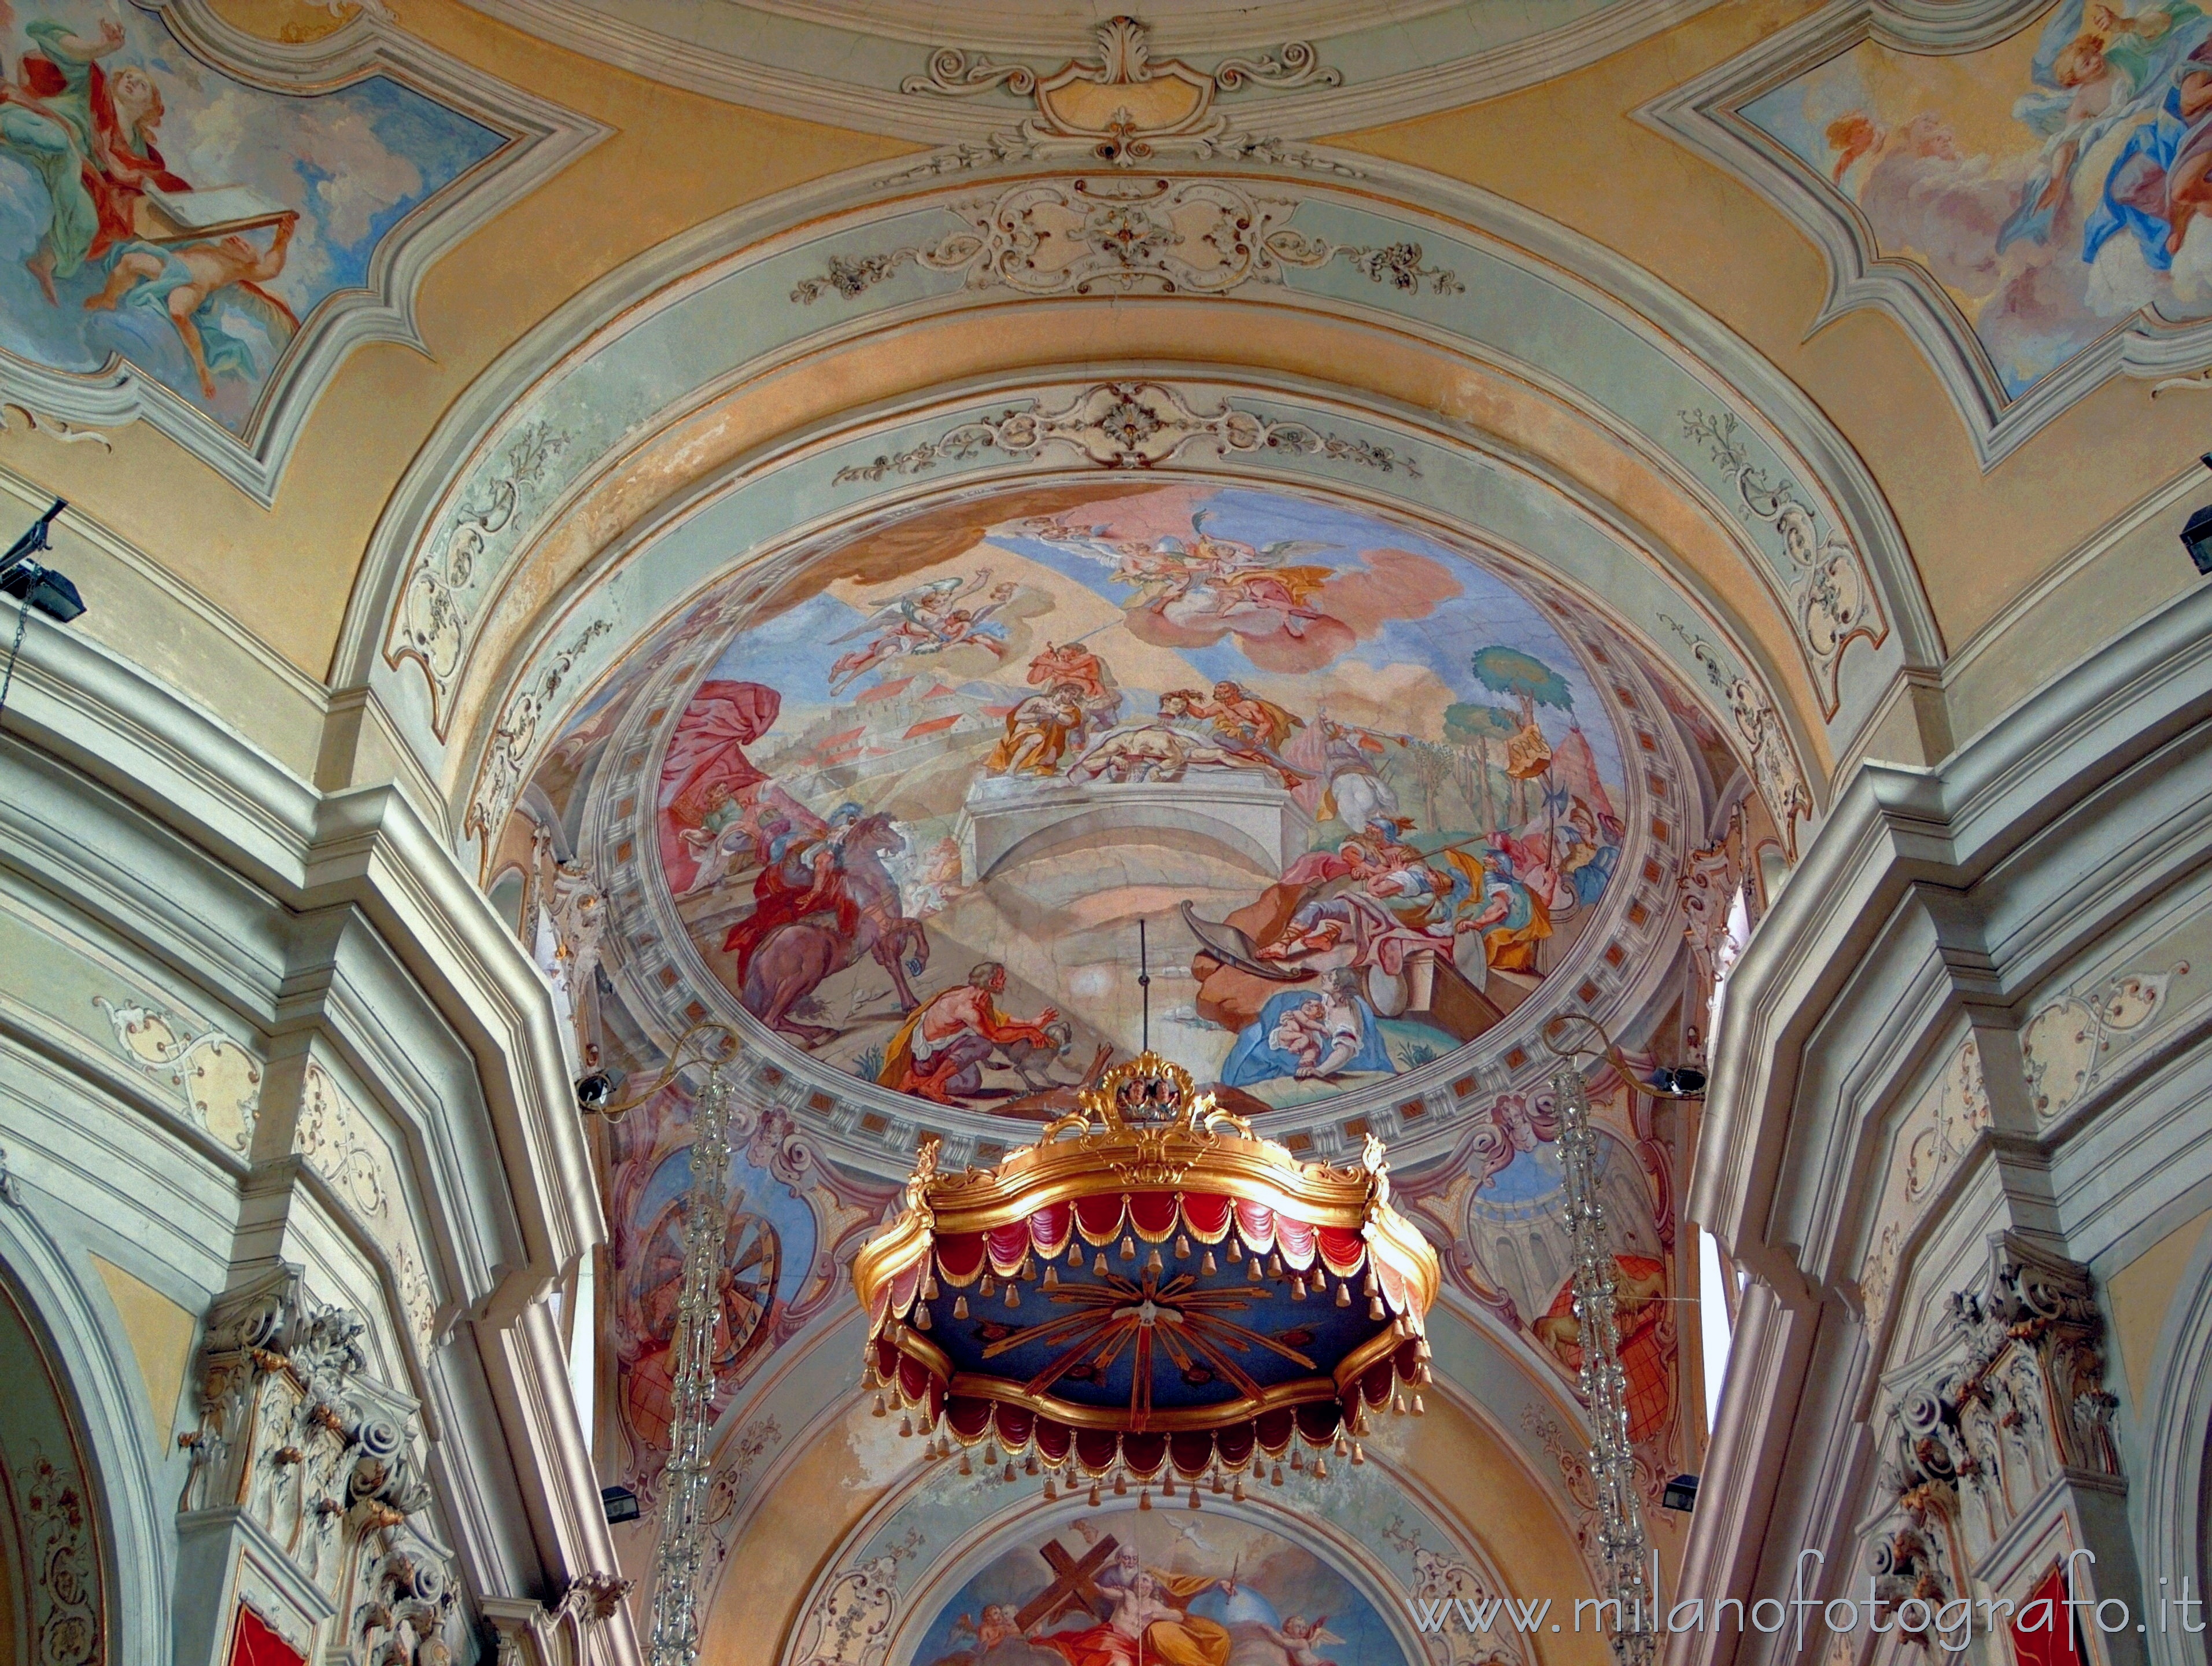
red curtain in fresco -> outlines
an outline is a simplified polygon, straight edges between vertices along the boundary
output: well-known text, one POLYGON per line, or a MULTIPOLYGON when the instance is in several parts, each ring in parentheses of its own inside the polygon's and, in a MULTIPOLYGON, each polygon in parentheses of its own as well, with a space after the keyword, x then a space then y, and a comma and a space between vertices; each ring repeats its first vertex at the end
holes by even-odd
POLYGON ((241 1604, 238 1609, 228 1666, 306 1666, 304 1657, 292 1647, 250 1608, 241 1604))

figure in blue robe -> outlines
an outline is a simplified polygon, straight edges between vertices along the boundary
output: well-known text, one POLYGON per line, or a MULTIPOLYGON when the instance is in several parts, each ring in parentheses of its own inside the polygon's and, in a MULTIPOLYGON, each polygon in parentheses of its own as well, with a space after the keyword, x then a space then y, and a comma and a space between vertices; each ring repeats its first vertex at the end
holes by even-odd
POLYGON ((1329 1079, 1348 1072, 1394 1073, 1395 1068, 1385 1048, 1376 1012, 1366 1000, 1351 993, 1352 978, 1334 972, 1322 987, 1286 990, 1268 999, 1256 1021, 1242 1031, 1220 1073, 1224 1085, 1246 1086, 1280 1079, 1329 1079))

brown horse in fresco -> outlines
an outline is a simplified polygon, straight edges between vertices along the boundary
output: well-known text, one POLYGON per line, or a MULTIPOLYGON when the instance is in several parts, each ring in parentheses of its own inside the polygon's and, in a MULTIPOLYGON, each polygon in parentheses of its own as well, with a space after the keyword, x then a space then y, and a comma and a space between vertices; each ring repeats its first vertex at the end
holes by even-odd
POLYGON ((897 886, 883 860, 902 850, 905 842, 887 816, 878 812, 857 823, 842 843, 843 885, 857 912, 855 928, 850 934, 840 930, 835 915, 817 914, 778 927, 764 939, 750 960, 739 994, 745 1009, 771 1028, 793 1037, 809 1048, 837 1038, 838 1030, 805 1024, 789 1016, 791 1009, 829 978, 871 954, 892 979, 902 1012, 910 1012, 919 1004, 908 979, 927 969, 929 943, 922 922, 905 915, 897 886))

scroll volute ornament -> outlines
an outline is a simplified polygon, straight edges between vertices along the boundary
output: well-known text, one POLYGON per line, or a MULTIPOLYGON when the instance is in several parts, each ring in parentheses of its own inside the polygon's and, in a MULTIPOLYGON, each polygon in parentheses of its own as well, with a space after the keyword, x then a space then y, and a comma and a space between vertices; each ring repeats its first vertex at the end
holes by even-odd
POLYGON ((1097 56, 1073 59, 1050 71, 946 46, 932 52, 926 74, 906 77, 900 85, 902 94, 966 100, 999 89, 1034 101, 1035 113, 1022 121, 1020 136, 1032 154, 1077 154, 1122 168, 1146 164, 1165 151, 1182 150, 1201 155, 1228 139, 1229 118, 1215 107, 1216 94, 1257 85, 1280 89, 1340 86, 1341 72, 1322 64, 1311 42, 1293 40, 1255 57, 1224 58, 1209 71, 1176 59, 1153 59, 1146 23, 1121 15, 1096 27, 1097 56))
POLYGON ((436 1536, 415 1401, 372 1377, 359 1315, 310 1300, 298 1268, 280 1267, 261 1282, 222 1297, 210 1313, 200 1359, 199 1422, 178 1438, 192 1456, 179 1513, 182 1522, 240 1511, 334 1609, 333 1632, 314 1657, 394 1666, 447 1666, 458 1593, 450 1551, 436 1536))
POLYGON ((1880 1512, 1869 1528, 1869 1563, 1881 1601, 1978 1596, 1973 1575, 1997 1547, 2021 1539, 2025 1517, 2046 1517, 2059 1494, 2077 1488, 2118 1494, 2125 1488, 2112 1426, 2118 1400, 2105 1386, 2104 1328, 2088 1270, 2010 1233, 1992 1239, 1990 1266, 1974 1286, 1952 1294, 1949 1316, 1935 1350, 1886 1379, 1892 1398, 1878 1481, 1880 1512))

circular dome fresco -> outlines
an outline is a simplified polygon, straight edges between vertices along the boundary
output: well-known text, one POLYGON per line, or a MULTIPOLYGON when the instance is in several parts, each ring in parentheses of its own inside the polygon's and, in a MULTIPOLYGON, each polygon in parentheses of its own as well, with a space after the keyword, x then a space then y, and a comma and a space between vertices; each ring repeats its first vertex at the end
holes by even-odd
POLYGON ((1582 602, 1545 580, 1340 503, 1235 486, 1091 482, 950 503, 833 544, 787 570, 719 651, 691 643, 599 692, 577 730, 609 741, 580 839, 611 902, 611 967, 630 1008, 662 1037, 709 1015, 737 1024, 837 1099, 940 1122, 964 1113, 1041 1120, 1072 1109, 1077 1090, 1149 1043, 1245 1115, 1387 1104, 1487 1065, 1488 1086, 1543 1066, 1536 1029, 1554 1011, 1619 1012, 1644 1001, 1676 942, 1667 907, 1684 816, 1656 794, 1695 793, 1641 660, 1582 602))

